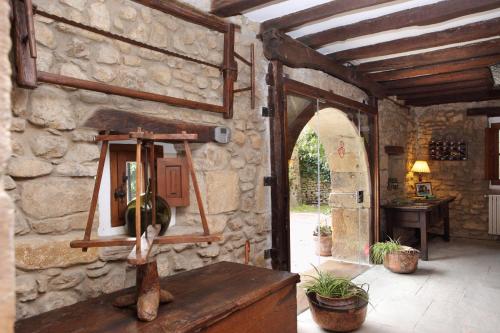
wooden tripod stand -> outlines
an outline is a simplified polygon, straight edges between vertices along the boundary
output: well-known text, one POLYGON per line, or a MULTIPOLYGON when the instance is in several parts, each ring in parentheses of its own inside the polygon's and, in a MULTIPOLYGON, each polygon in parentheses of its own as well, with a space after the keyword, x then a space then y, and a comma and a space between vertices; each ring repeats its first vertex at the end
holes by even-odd
POLYGON ((194 168, 189 142, 198 140, 198 135, 184 132, 175 134, 155 134, 138 128, 136 132, 131 132, 127 134, 110 134, 100 135, 95 138, 96 141, 102 141, 102 145, 95 184, 87 223, 83 240, 75 240, 70 243, 71 248, 80 248, 84 251, 91 247, 105 247, 135 245, 127 259, 129 263, 137 266, 136 281, 136 293, 122 296, 115 301, 115 306, 126 306, 137 304, 137 314, 139 319, 149 321, 156 319, 159 304, 169 302, 173 300, 172 294, 160 288, 156 259, 151 257, 151 250, 154 244, 168 244, 213 242, 222 240, 222 234, 210 234, 210 233, 194 168), (109 145, 109 141, 124 141, 127 140, 136 140, 136 200, 135 225, 136 237, 108 237, 97 239, 91 239, 91 233, 104 166, 105 159, 109 145), (155 166, 155 142, 184 143, 186 158, 196 197, 204 233, 191 235, 159 236, 160 226, 156 224, 156 200, 157 190, 155 166), (141 174, 143 174, 142 155, 143 148, 146 152, 148 164, 151 169, 152 213, 152 223, 147 227, 145 232, 141 235, 141 174))

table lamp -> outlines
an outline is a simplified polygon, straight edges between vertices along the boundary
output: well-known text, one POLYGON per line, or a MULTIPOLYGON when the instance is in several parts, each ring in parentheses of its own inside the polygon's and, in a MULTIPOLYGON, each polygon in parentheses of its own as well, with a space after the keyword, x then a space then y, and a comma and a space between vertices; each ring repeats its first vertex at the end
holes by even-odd
POLYGON ((425 173, 430 173, 430 169, 427 162, 422 160, 416 160, 410 172, 417 173, 419 178, 419 182, 422 182, 422 174, 425 173))

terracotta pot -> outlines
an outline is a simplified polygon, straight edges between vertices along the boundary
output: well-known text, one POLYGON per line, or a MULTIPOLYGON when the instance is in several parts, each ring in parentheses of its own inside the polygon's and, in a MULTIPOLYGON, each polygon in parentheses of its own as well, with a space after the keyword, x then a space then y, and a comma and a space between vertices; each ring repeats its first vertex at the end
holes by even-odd
POLYGON ((403 249, 399 251, 389 253, 385 255, 384 260, 384 266, 392 272, 397 273, 408 274, 412 273, 416 271, 418 265, 418 261, 420 252, 418 250, 408 247, 403 247, 403 249))
POLYGON ((332 236, 330 235, 328 236, 323 236, 317 237, 319 236, 313 236, 314 241, 315 245, 315 251, 316 255, 323 256, 331 256, 332 254, 332 236))
POLYGON ((356 296, 347 297, 343 298, 334 298, 322 296, 318 294, 316 294, 316 298, 319 304, 326 306, 334 307, 353 306, 356 304, 357 300, 358 297, 356 296))
POLYGON ((311 293, 307 295, 313 319, 320 327, 326 330, 338 332, 348 332, 356 330, 360 328, 366 319, 368 302, 356 296, 356 301, 354 305, 349 306, 333 307, 323 305, 317 302, 315 293, 311 293))

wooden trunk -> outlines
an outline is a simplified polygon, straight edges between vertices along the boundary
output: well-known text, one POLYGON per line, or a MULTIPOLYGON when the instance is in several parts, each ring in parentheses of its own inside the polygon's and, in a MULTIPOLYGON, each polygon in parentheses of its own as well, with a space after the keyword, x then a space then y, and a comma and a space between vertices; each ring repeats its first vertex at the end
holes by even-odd
MULTIPOLYGON (((170 333, 196 332, 219 333, 255 333, 270 332, 297 333, 296 308, 296 284, 299 280, 299 276, 291 273, 226 262, 222 262, 165 278, 160 281, 160 287, 169 290, 173 295, 175 301, 159 306, 157 317, 154 321, 144 322, 137 321, 135 308, 117 308, 112 304, 116 297, 133 294, 135 289, 131 288, 55 310, 17 322, 16 333, 74 333, 83 331, 87 333, 106 332, 150 333, 155 332, 170 333)), ((154 268, 145 264, 144 269, 154 268)))

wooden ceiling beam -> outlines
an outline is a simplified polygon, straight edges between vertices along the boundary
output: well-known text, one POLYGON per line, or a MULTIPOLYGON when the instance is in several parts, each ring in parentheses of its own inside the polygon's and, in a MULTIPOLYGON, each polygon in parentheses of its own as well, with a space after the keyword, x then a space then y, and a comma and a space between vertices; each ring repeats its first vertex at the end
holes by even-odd
POLYGON ((345 81, 370 92, 377 97, 382 98, 386 96, 385 92, 382 86, 376 82, 367 78, 366 75, 358 73, 352 68, 346 67, 336 62, 330 58, 312 49, 275 29, 270 29, 262 34, 264 49, 264 54, 268 60, 280 60, 284 65, 295 68, 306 68, 319 70, 345 81))
POLYGON ((467 116, 481 116, 496 117, 500 117, 500 107, 486 107, 482 108, 473 108, 467 109, 467 116))
POLYGON ((350 0, 335 0, 316 6, 266 21, 261 24, 261 32, 274 28, 284 32, 288 32, 304 25, 308 24, 340 14, 363 8, 374 6, 393 1, 395 0, 358 0, 354 1, 350 0))
POLYGON ((500 7, 500 1, 496 0, 446 0, 432 4, 409 9, 352 24, 333 28, 299 38, 300 41, 315 49, 330 43, 347 40, 352 38, 369 35, 386 31, 414 26, 422 26, 434 24, 460 17, 497 8, 500 7))
POLYGON ((473 23, 466 25, 441 31, 434 32, 413 37, 404 38, 357 48, 350 49, 334 53, 328 54, 336 60, 342 62, 358 59, 364 59, 412 51, 457 43, 468 42, 478 39, 492 37, 500 35, 500 18, 473 23))
POLYGON ((370 78, 376 81, 387 81, 398 80, 417 77, 462 71, 470 69, 481 68, 500 63, 500 48, 499 50, 499 54, 462 60, 440 63, 436 64, 404 69, 380 72, 368 74, 370 78))
POLYGON ((395 95, 399 96, 411 94, 416 94, 430 92, 430 93, 435 92, 449 91, 449 90, 470 88, 481 87, 486 90, 491 89, 492 85, 492 79, 481 79, 479 80, 475 80, 455 82, 442 84, 428 85, 395 89, 388 90, 388 95, 395 95))
POLYGON ((279 2, 284 0, 277 1, 275 0, 212 0, 211 7, 211 13, 221 17, 228 17, 237 15, 249 10, 254 9, 260 6, 265 5, 272 2, 279 2))
POLYGON ((380 82, 387 90, 401 88, 428 85, 449 83, 453 82, 462 81, 478 80, 483 79, 491 79, 491 73, 489 69, 485 68, 476 69, 468 70, 457 72, 425 76, 413 78, 399 80, 380 82))
POLYGON ((486 92, 478 92, 458 95, 454 94, 439 97, 431 98, 426 98, 410 100, 405 101, 405 105, 418 106, 428 106, 433 105, 453 103, 466 102, 475 102, 500 99, 500 90, 493 90, 486 92))
POLYGON ((486 92, 491 90, 491 87, 481 86, 477 86, 479 87, 463 88, 459 89, 443 90, 431 92, 418 93, 418 94, 399 95, 397 96, 399 100, 411 100, 429 98, 434 98, 444 96, 465 94, 479 92, 486 92))
POLYGON ((411 55, 370 62, 362 63, 355 68, 361 72, 372 72, 390 70, 395 70, 420 66, 431 65, 445 61, 453 61, 476 57, 492 55, 500 53, 500 38, 497 39, 456 47, 411 55))

